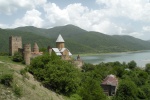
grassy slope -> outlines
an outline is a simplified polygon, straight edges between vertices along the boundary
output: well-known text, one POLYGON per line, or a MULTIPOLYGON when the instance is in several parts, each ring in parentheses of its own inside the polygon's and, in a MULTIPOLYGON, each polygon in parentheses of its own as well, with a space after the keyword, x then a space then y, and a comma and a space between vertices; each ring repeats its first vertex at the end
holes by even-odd
MULTIPOLYGON (((20 64, 12 63, 12 62, 9 57, 4 57, 0 56, 0 71, 3 71, 3 73, 13 73, 14 75, 14 80, 13 84, 14 82, 18 87, 22 89, 22 96, 18 99, 21 100, 64 100, 64 97, 66 100, 66 97, 56 94, 56 93, 49 90, 43 87, 40 82, 36 81, 30 73, 27 73, 28 78, 23 77, 20 73, 20 70, 24 68, 25 66, 20 64)), ((16 100, 17 98, 13 93, 11 88, 4 87, 3 85, 0 85, 0 100, 16 100)))

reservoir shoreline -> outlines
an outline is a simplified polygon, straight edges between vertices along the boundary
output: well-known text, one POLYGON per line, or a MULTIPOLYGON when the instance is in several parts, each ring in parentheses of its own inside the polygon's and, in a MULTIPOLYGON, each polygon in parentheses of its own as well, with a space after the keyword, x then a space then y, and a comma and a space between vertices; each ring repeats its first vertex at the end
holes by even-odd
MULTIPOLYGON (((80 54, 81 59, 86 63, 97 64, 98 64, 102 62, 113 62, 118 61, 122 63, 122 62, 126 62, 127 63, 133 60, 137 63, 138 67, 146 67, 144 66, 148 63, 150 63, 150 50, 141 50, 139 51, 122 52, 108 53, 95 53, 91 54, 93 53, 87 54, 80 54)), ((76 59, 76 57, 77 55, 72 56, 76 59)))

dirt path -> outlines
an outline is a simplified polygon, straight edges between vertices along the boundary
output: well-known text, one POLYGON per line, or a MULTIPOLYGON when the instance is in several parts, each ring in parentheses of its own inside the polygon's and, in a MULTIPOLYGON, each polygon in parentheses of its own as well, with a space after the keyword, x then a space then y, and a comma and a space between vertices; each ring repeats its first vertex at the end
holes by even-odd
POLYGON ((5 63, 1 61, 0 61, 0 63, 5 63))

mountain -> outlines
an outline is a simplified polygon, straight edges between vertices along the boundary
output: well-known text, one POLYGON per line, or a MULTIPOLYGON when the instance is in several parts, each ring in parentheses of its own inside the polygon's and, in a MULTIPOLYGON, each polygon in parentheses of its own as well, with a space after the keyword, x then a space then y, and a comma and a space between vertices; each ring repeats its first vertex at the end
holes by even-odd
POLYGON ((150 42, 150 40, 146 40, 149 42, 150 42))
POLYGON ((8 53, 8 40, 9 36, 13 35, 22 36, 23 42, 23 43, 27 43, 27 42, 32 44, 35 42, 37 42, 39 46, 39 47, 44 48, 42 47, 46 48, 49 44, 51 47, 55 47, 55 41, 60 33, 63 37, 64 38, 66 47, 73 53, 92 53, 111 52, 122 52, 126 51, 143 50, 148 50, 150 49, 150 45, 148 41, 141 40, 130 36, 112 35, 112 36, 97 32, 89 31, 84 30, 76 26, 72 25, 67 25, 65 26, 61 26, 48 29, 37 28, 32 26, 23 27, 19 27, 14 29, 0 29, 0 46, 3 48, 0 48, 0 52, 4 52, 7 51, 8 53))
POLYGON ((9 37, 12 36, 21 36, 22 38, 23 44, 30 43, 33 45, 35 41, 36 42, 38 43, 38 44, 41 48, 46 47, 49 45, 50 45, 54 46, 55 45, 51 42, 54 41, 54 40, 48 38, 38 35, 31 33, 33 32, 28 32, 20 31, 13 29, 0 29, 0 52, 7 52, 9 51, 8 47, 9 49, 9 37))

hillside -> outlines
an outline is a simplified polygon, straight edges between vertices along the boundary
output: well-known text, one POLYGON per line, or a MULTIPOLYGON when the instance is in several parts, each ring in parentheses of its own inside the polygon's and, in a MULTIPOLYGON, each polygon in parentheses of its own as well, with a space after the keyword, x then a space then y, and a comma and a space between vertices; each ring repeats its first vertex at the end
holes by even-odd
POLYGON ((8 37, 12 35, 17 35, 22 36, 23 42, 24 43, 32 43, 37 42, 40 48, 44 47, 46 48, 49 44, 51 47, 55 47, 55 41, 59 34, 62 34, 63 38, 64 38, 66 47, 73 53, 88 53, 115 52, 131 51, 138 50, 148 50, 150 49, 150 45, 148 41, 141 40, 130 36, 126 36, 112 35, 114 36, 107 35, 97 32, 90 31, 86 31, 76 26, 71 25, 67 25, 65 26, 61 26, 48 29, 43 29, 30 26, 24 27, 19 27, 15 29, 0 29, 0 46, 3 48, 0 48, 0 52, 8 52, 8 37))
POLYGON ((41 48, 43 47, 47 47, 49 45, 53 45, 51 46, 55 45, 51 42, 53 41, 52 39, 48 39, 48 38, 37 35, 30 32, 25 32, 12 29, 0 29, 0 43, 1 49, 0 47, 0 52, 7 52, 9 51, 8 46, 9 48, 9 37, 12 36, 21 36, 22 38, 23 44, 27 43, 31 43, 33 46, 34 42, 35 42, 39 43, 38 44, 41 48))
MULTIPOLYGON (((32 75, 33 74, 27 73, 25 76, 21 74, 21 70, 25 68, 25 66, 23 65, 12 62, 10 58, 2 56, 0 56, 0 73, 3 72, 4 74, 8 74, 12 73, 13 75, 13 83, 12 87, 8 87, 1 84, 0 85, 0 100, 65 100, 68 98, 54 92, 50 90, 49 90, 41 85, 43 83, 38 82, 32 75), (18 93, 22 94, 18 97, 19 96, 14 94, 18 93), (13 87, 16 86, 15 88, 13 87)), ((1 76, 3 74, 0 74, 0 78, 1 76)))

